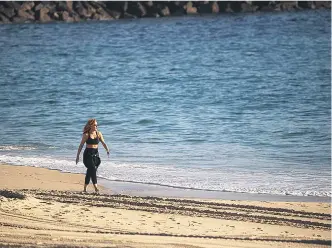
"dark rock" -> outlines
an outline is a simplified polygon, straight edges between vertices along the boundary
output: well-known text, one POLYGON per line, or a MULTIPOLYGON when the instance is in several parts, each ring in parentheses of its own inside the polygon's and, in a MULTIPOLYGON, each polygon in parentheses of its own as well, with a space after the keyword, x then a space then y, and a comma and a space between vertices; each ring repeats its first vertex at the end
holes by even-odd
POLYGON ((20 6, 19 11, 27 11, 32 9, 35 5, 33 1, 28 1, 30 2, 25 2, 20 6))
POLYGON ((239 1, 233 1, 229 3, 229 7, 230 7, 232 11, 230 12, 241 12, 242 10, 242 5, 241 7, 242 3, 239 1))
MULTIPOLYGON (((161 13, 165 11, 165 15, 167 11, 168 10, 164 10, 166 6, 166 5, 162 3, 162 4, 151 2, 153 1, 149 1, 147 2, 142 2, 142 8, 144 8, 145 12, 145 17, 159 17, 159 14, 157 13, 161 13)), ((161 15, 163 15, 162 13, 161 15)))
POLYGON ((147 15, 147 11, 146 9, 141 3, 137 2, 128 2, 127 10, 126 12, 132 15, 139 17, 143 17, 147 15))
POLYGON ((64 11, 62 12, 61 12, 60 16, 60 20, 67 22, 73 22, 74 20, 70 15, 68 11, 64 11))
POLYGON ((114 19, 110 16, 104 15, 98 13, 94 13, 96 14, 93 14, 92 19, 95 20, 104 21, 114 19))
POLYGON ((55 12, 51 14, 51 17, 55 20, 60 20, 60 16, 58 12, 55 12))
POLYGON ((10 23, 12 22, 8 19, 10 18, 7 18, 4 14, 0 13, 0 21, 3 23, 10 23))
POLYGON ((125 1, 123 7, 123 11, 126 12, 127 12, 128 8, 128 3, 129 2, 125 1))
POLYGON ((252 6, 257 6, 257 10, 260 10, 264 7, 269 6, 269 3, 271 2, 267 1, 252 1, 252 6))
POLYGON ((96 2, 92 1, 89 1, 89 4, 96 9, 101 8, 99 7, 105 8, 106 6, 106 4, 101 1, 96 2))
POLYGON ((241 11, 244 12, 255 12, 258 8, 258 6, 250 4, 249 2, 242 2, 241 5, 241 11))
POLYGON ((283 9, 284 8, 288 8, 288 6, 292 6, 292 5, 297 2, 290 2, 292 1, 286 2, 287 1, 282 2, 274 1, 254 1, 252 2, 253 10, 256 11, 261 11, 266 12, 279 11, 283 9))
POLYGON ((197 8, 199 13, 202 14, 206 14, 217 13, 219 12, 219 7, 217 3, 215 2, 210 2, 206 1, 202 3, 199 3, 197 6, 197 8), (216 10, 215 8, 214 10, 212 9, 217 7, 218 9, 217 11, 216 10), (216 11, 215 13, 214 11, 215 11, 216 11))
POLYGON ((143 4, 139 2, 138 3, 138 7, 142 14, 141 16, 143 17, 147 15, 147 11, 143 4))
POLYGON ((99 9, 107 10, 107 7, 105 3, 101 1, 96 2, 90 1, 89 3, 92 7, 96 9, 96 10, 99 9))
POLYGON ((3 3, 5 4, 4 5, 8 8, 12 9, 17 13, 20 8, 21 4, 20 6, 19 2, 11 1, 7 1, 3 3))
POLYGON ((45 6, 44 5, 43 3, 38 3, 40 4, 35 5, 34 10, 36 11, 38 11, 45 6))
POLYGON ((66 1, 67 9, 70 14, 73 10, 73 2, 71 1, 66 1))
POLYGON ((106 1, 104 3, 108 12, 114 19, 118 19, 123 18, 125 12, 128 6, 128 3, 126 2, 112 2, 106 1))
POLYGON ((37 1, 34 8, 33 9, 35 12, 43 8, 46 8, 50 10, 48 11, 53 13, 56 12, 56 8, 57 8, 56 2, 52 2, 51 1, 47 2, 41 2, 37 4, 37 1))
POLYGON ((221 2, 217 2, 219 7, 219 12, 226 12, 226 11, 229 7, 229 3, 225 1, 219 1, 221 2))
POLYGON ((68 11, 67 3, 64 1, 60 1, 58 2, 57 3, 56 10, 59 11, 68 11))
POLYGON ((83 19, 87 19, 92 18, 92 15, 96 13, 96 9, 93 7, 87 2, 74 2, 74 8, 79 16, 83 19))
POLYGON ((187 3, 188 2, 182 1, 175 1, 174 4, 175 6, 182 7, 183 8, 187 3))
POLYGON ((35 20, 35 16, 27 12, 22 9, 18 11, 18 15, 17 16, 23 19, 33 21, 35 20))
POLYGON ((60 20, 67 22, 69 18, 69 13, 66 11, 62 11, 64 12, 61 12, 60 16, 60 20))
POLYGON ((90 17, 95 13, 96 13, 96 9, 93 7, 87 2, 82 2, 82 4, 86 10, 87 15, 85 16, 90 17))
POLYGON ((78 2, 74 2, 73 4, 73 8, 80 17, 81 18, 85 19, 86 18, 88 17, 88 12, 82 4, 83 3, 76 1, 78 2))
POLYGON ((144 2, 142 3, 148 7, 152 7, 154 5, 153 1, 146 1, 148 2, 144 2))
POLYGON ((261 6, 259 10, 265 12, 280 11, 281 9, 281 3, 276 4, 275 2, 268 2, 268 4, 263 6, 261 6))
POLYGON ((227 3, 227 5, 225 11, 227 13, 233 13, 234 12, 231 6, 231 3, 227 3))
POLYGON ((82 20, 81 19, 79 15, 77 13, 73 12, 72 11, 72 15, 74 22, 78 22, 82 20))
POLYGON ((126 19, 135 19, 138 17, 136 16, 131 14, 126 12, 125 14, 124 12, 123 18, 126 19))
POLYGON ((277 6, 280 6, 280 9, 283 11, 291 11, 297 9, 298 7, 297 1, 292 1, 286 2, 288 1, 283 1, 278 5, 277 3, 277 6))
POLYGON ((81 18, 86 18, 91 16, 88 16, 88 13, 86 9, 82 6, 76 9, 76 10, 78 14, 81 18))
POLYGON ((42 8, 38 10, 37 10, 35 15, 36 19, 37 20, 41 22, 47 22, 51 21, 51 19, 49 15, 48 14, 50 11, 51 10, 45 7, 44 7, 42 8))
POLYGON ((16 16, 11 19, 13 23, 24 23, 29 21, 26 19, 26 18, 18 16, 16 16))
POLYGON ((45 7, 47 7, 50 11, 51 12, 55 12, 56 10, 56 2, 51 2, 51 1, 47 3, 45 7))
POLYGON ((73 10, 75 10, 75 12, 78 8, 83 7, 82 3, 79 1, 74 1, 73 4, 73 10))
POLYGON ((188 15, 193 14, 197 14, 197 8, 195 7, 194 6, 192 2, 190 1, 185 5, 183 6, 185 10, 188 15))
POLYGON ((211 8, 212 6, 212 13, 219 13, 220 9, 219 10, 219 6, 217 2, 213 2, 211 8))
POLYGON ((101 15, 97 13, 93 13, 95 14, 92 14, 91 19, 94 20, 100 20, 101 15))
POLYGON ((186 12, 184 8, 184 5, 187 3, 185 2, 176 1, 174 2, 169 2, 167 5, 172 16, 181 16, 186 14, 186 12))
POLYGON ((3 8, 0 10, 0 14, 1 13, 3 14, 9 19, 15 16, 15 10, 11 8, 7 8, 9 7, 5 8, 3 8))
POLYGON ((93 2, 90 3, 93 8, 95 8, 97 14, 105 15, 109 15, 108 10, 108 9, 104 3, 102 2, 97 2, 99 3, 93 2))
POLYGON ((57 6, 56 2, 46 1, 48 2, 44 1, 46 2, 36 2, 35 7, 33 9, 35 12, 43 8, 45 8, 49 9, 49 12, 56 12, 56 8, 57 6))
POLYGON ((315 5, 313 1, 299 1, 298 4, 298 6, 302 8, 306 9, 310 8, 308 9, 315 9, 315 5))
POLYGON ((27 10, 26 12, 30 14, 31 15, 35 16, 35 12, 32 10, 27 10))
POLYGON ((120 12, 122 16, 123 16, 123 15, 127 10, 128 6, 128 2, 124 1, 122 2, 117 1, 115 2, 104 2, 106 6, 106 8, 110 11, 120 12))
POLYGON ((110 13, 101 6, 97 9, 96 8, 96 13, 94 14, 97 14, 101 17, 98 17, 98 20, 109 20, 114 19, 110 13))
POLYGON ((169 9, 166 5, 164 8, 160 10, 160 16, 166 17, 164 16, 170 16, 170 14, 171 14, 169 9))
POLYGON ((92 19, 97 20, 107 20, 125 18, 133 18, 175 16, 191 15, 230 12, 244 12, 267 11, 289 11, 305 9, 317 9, 322 8, 331 9, 331 1, 143 1, 75 1, 5 1, 0 3, 0 23, 21 22, 29 22, 33 21, 48 22, 53 20, 57 21, 59 20, 68 22, 86 20, 92 19))
POLYGON ((314 3, 316 8, 322 8, 331 9, 331 1, 315 1, 314 3))
POLYGON ((120 19, 122 15, 122 13, 118 11, 112 10, 108 10, 108 11, 113 18, 116 19, 120 19))

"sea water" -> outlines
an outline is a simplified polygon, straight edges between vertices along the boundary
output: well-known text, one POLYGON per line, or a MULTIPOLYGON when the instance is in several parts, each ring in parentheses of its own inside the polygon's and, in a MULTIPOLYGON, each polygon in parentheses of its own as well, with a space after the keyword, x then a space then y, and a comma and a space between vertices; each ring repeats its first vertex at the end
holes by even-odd
POLYGON ((240 14, 229 14, 210 16, 155 18, 101 22, 0 25, 0 115, 0 163, 41 167, 76 173, 85 173, 81 152, 80 163, 75 164, 76 152, 82 136, 82 130, 88 118, 96 118, 101 132, 111 150, 111 157, 107 158, 105 150, 100 145, 101 165, 97 174, 104 179, 193 189, 306 196, 331 197, 331 128, 331 30, 329 9, 295 12, 240 14))

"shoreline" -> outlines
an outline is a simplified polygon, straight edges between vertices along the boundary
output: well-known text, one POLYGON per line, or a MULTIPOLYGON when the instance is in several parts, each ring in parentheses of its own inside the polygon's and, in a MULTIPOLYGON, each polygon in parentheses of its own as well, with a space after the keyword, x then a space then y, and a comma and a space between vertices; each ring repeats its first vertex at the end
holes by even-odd
MULTIPOLYGON (((279 202, 310 202, 331 203, 331 197, 307 196, 283 195, 278 195, 259 193, 226 192, 209 190, 193 189, 180 188, 176 187, 142 183, 136 182, 128 182, 106 179, 98 176, 98 184, 102 192, 109 194, 118 194, 145 197, 158 197, 181 198, 195 199, 218 200, 256 201, 279 202)), ((60 171, 61 170, 39 167, 20 165, 14 165, 2 163, 0 167, 6 166, 10 166, 17 169, 17 170, 22 167, 27 171, 36 169, 37 174, 46 175, 48 170, 52 176, 59 173, 60 177, 59 182, 55 182, 48 188, 59 188, 59 190, 65 190, 67 186, 69 190, 82 191, 85 174, 60 171), (67 175, 73 175, 73 183, 75 187, 72 186, 68 187, 69 181, 64 179, 67 175)), ((87 189, 92 190, 91 182, 87 189)), ((39 184, 35 186, 43 186, 43 183, 39 184)), ((10 188, 16 188, 12 184, 10 188)), ((17 189, 22 189, 22 187, 17 187, 17 189)), ((4 180, 0 176, 0 180, 4 180)))
POLYGON ((260 193, 252 193, 230 192, 215 191, 195 189, 189 189, 149 184, 131 182, 127 182, 110 180, 102 178, 97 178, 105 188, 105 192, 109 192, 111 191, 117 194, 126 194, 134 196, 145 196, 162 197, 181 198, 185 198, 215 200, 227 200, 262 201, 285 202, 322 202, 331 203, 331 197, 306 196, 282 195, 276 195, 260 193))
MULTIPOLYGON (((111 245, 120 248, 124 247, 141 248, 163 248, 167 247, 180 248, 194 247, 199 248, 235 247, 244 248, 254 248, 289 247, 293 248, 329 247, 331 240, 331 204, 320 202, 291 202, 256 200, 238 200, 189 198, 181 198, 142 196, 126 194, 117 194, 117 186, 123 190, 124 185, 113 186, 114 191, 110 191, 104 183, 99 195, 92 193, 92 185, 88 189, 88 193, 81 193, 84 174, 65 173, 56 170, 34 167, 6 165, 0 164, 1 171, 0 178, 0 226, 0 247, 103 247, 111 245)), ((127 185, 126 192, 134 190, 127 185)), ((152 192, 145 189, 141 192, 152 192)))

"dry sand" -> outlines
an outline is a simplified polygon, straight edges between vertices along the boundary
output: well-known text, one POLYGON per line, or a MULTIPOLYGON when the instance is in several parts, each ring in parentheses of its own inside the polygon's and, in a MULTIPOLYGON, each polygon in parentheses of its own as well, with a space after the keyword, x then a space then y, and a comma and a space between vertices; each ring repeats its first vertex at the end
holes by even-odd
POLYGON ((235 247, 330 247, 331 239, 331 204, 319 202, 281 202, 187 199, 152 197, 145 197, 110 194, 108 190, 102 189, 100 195, 81 193, 84 175, 78 174, 62 173, 57 171, 39 168, 20 166, 0 165, 1 170, 0 179, 1 184, 0 191, 0 247, 151 247, 162 248, 235 247))

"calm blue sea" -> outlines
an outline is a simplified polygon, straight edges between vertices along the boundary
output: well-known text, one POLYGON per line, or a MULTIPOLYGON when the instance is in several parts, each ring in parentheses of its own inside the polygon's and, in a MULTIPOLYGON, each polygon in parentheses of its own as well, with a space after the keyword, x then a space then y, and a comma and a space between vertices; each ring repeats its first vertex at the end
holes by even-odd
POLYGON ((107 158, 105 150, 100 148, 102 164, 97 175, 105 179, 163 185, 182 188, 201 189, 221 191, 326 197, 331 195, 331 18, 329 9, 297 12, 238 14, 210 16, 128 20, 106 22, 0 25, 0 32, 0 162, 5 163, 49 168, 69 172, 85 173, 85 168, 82 162, 75 164, 75 157, 82 133, 82 129, 88 118, 96 118, 106 141, 111 149, 111 158, 107 158))

